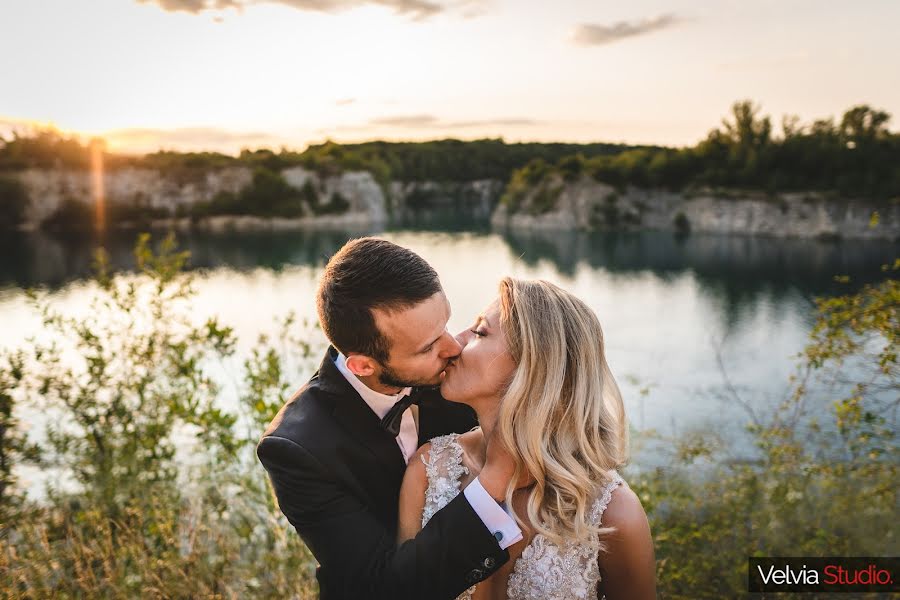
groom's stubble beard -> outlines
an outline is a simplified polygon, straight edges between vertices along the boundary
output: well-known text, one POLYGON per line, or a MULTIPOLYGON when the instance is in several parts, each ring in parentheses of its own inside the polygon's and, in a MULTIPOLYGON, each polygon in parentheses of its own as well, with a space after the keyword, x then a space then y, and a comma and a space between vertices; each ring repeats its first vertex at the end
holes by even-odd
POLYGON ((378 363, 381 367, 381 371, 378 376, 379 382, 385 386, 401 388, 412 387, 418 388, 435 389, 440 388, 440 382, 435 383, 431 382, 416 381, 405 378, 396 373, 391 367, 382 363, 378 363))

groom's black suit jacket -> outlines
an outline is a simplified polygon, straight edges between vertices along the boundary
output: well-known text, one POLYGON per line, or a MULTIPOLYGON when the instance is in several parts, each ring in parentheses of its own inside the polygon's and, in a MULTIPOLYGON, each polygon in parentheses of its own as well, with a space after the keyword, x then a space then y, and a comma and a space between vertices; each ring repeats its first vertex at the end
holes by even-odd
MULTIPOLYGON (((472 584, 487 577, 509 559, 461 493, 434 516, 415 539, 396 545, 398 496, 406 465, 396 439, 381 428, 379 419, 335 366, 336 350, 329 348, 317 374, 281 409, 258 444, 257 455, 269 474, 281 509, 320 563, 317 573, 322 600, 383 598, 393 600, 453 599, 472 584)), ((437 392, 423 392, 419 404, 419 445, 448 432, 465 432, 477 424, 470 407, 445 401, 437 392)))

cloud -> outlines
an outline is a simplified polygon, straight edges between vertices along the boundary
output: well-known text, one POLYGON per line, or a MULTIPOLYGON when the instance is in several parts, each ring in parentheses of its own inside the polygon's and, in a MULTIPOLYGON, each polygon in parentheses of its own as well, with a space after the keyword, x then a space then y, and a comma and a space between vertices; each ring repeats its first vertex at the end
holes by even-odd
POLYGON ((340 106, 347 106, 355 103, 356 102, 356 98, 348 97, 350 98, 342 98, 338 99, 335 101, 335 105, 340 106))
POLYGON ((252 5, 267 4, 279 4, 300 10, 328 13, 334 13, 367 5, 381 6, 392 10, 397 14, 409 16, 415 20, 424 20, 435 15, 456 10, 466 17, 477 16, 483 13, 483 7, 488 0, 136 0, 140 3, 157 5, 166 12, 182 12, 197 14, 207 11, 231 9, 241 10, 252 5))
POLYGON ((234 154, 242 148, 273 147, 296 145, 296 140, 264 132, 252 131, 236 131, 213 127, 188 127, 168 129, 156 128, 123 128, 105 131, 79 131, 59 128, 54 123, 4 116, 0 114, 0 138, 11 139, 15 133, 27 136, 37 131, 49 129, 57 131, 66 136, 72 136, 85 142, 94 137, 103 138, 112 151, 136 154, 152 152, 162 149, 168 149, 182 151, 216 151, 234 154))
POLYGON ((417 127, 435 125, 438 121, 436 116, 424 114, 418 115, 410 115, 396 116, 376 118, 369 121, 369 125, 380 126, 403 127, 417 127))
POLYGON ((532 119, 516 118, 509 118, 461 121, 443 121, 434 115, 424 114, 406 115, 376 118, 369 121, 369 126, 383 126, 403 128, 410 127, 425 127, 447 129, 461 129, 479 127, 502 126, 530 126, 539 124, 532 119))
POLYGON ((205 151, 235 152, 243 147, 260 147, 267 146, 274 147, 287 144, 285 139, 268 133, 258 132, 238 132, 212 127, 188 127, 173 129, 133 128, 120 129, 105 132, 101 135, 108 143, 111 149, 134 153, 151 152, 162 148, 186 151, 194 150, 205 151))
POLYGON ((243 0, 136 0, 140 3, 144 3, 155 4, 165 11, 170 12, 185 12, 195 14, 208 10, 213 10, 231 8, 239 8, 244 4, 243 0))
POLYGON ((505 126, 535 126, 541 124, 540 122, 535 120, 522 118, 509 118, 505 119, 483 120, 461 121, 451 122, 444 124, 445 127, 462 129, 476 127, 505 126))
POLYGON ((395 129, 399 130, 416 129, 432 131, 444 131, 454 129, 464 129, 502 127, 529 127, 541 125, 540 121, 524 118, 506 118, 475 120, 443 120, 431 114, 411 114, 373 118, 364 124, 342 125, 319 129, 317 133, 324 135, 329 135, 336 132, 345 132, 366 133, 370 135, 380 135, 387 129, 395 129))
POLYGON ((286 5, 301 10, 332 13, 350 9, 369 4, 383 6, 391 9, 398 14, 411 16, 415 19, 426 19, 447 9, 444 5, 427 0, 244 0, 245 4, 273 3, 286 5))
POLYGON ((585 23, 578 25, 571 36, 576 44, 586 46, 594 46, 612 43, 627 38, 665 29, 682 22, 682 19, 670 14, 665 14, 655 17, 634 21, 621 21, 608 25, 585 23))

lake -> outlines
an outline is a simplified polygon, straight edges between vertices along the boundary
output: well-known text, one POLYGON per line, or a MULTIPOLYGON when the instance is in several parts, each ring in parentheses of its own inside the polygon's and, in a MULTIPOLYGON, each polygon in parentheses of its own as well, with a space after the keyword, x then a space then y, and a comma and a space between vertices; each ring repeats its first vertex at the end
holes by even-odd
MULTIPOLYGON (((234 380, 244 357, 260 333, 276 331, 275 320, 293 311, 301 319, 315 319, 314 289, 325 262, 348 238, 372 232, 418 252, 438 270, 453 310, 449 328, 454 333, 470 325, 474 317, 494 298, 501 276, 548 279, 578 295, 596 311, 605 332, 607 358, 623 393, 631 424, 638 430, 653 429, 668 435, 700 429, 734 436, 737 450, 742 448, 741 433, 747 420, 747 407, 764 414, 786 393, 797 353, 804 347, 813 322, 814 297, 838 294, 883 277, 879 265, 894 261, 896 247, 882 242, 830 242, 696 234, 682 236, 666 233, 513 233, 455 225, 426 229, 399 228, 367 232, 271 232, 181 235, 180 245, 191 252, 197 292, 193 311, 199 320, 213 314, 235 328, 240 341, 238 353, 220 375, 234 380), (836 283, 835 275, 850 275, 850 285, 836 283)), ((59 310, 76 314, 84 310, 93 287, 89 280, 93 240, 78 238, 61 239, 39 233, 7 237, 0 244, 0 327, 4 333, 1 346, 11 349, 39 330, 39 321, 26 304, 25 287, 45 287, 59 310)), ((103 241, 115 268, 130 268, 134 235, 116 233, 103 241)), ((38 432, 42 416, 26 409, 21 420, 38 432)), ((235 385, 226 385, 220 401, 227 407, 235 402, 235 385)), ((653 464, 653 451, 645 448, 634 457, 638 464, 653 464)), ((312 372, 312 363, 296 375, 298 388, 312 372)), ((816 400, 826 405, 830 397, 824 390, 816 400)), ((324 349, 324 340, 318 332, 313 343, 324 349)))

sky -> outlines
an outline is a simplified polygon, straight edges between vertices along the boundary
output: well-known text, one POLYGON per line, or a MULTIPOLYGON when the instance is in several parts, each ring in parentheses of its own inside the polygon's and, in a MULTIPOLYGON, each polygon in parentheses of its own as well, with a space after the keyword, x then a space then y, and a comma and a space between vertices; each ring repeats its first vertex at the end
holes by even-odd
POLYGON ((863 102, 893 114, 892 130, 900 120, 900 0, 739 0, 343 0, 0 0, 0 133, 40 124, 84 136, 103 136, 113 150, 138 153, 161 149, 237 152, 242 148, 286 146, 297 149, 328 139, 339 141, 503 138, 508 141, 598 141, 682 146, 697 143, 726 116, 733 101, 751 98, 778 124, 784 114, 798 115, 804 121, 839 116, 849 107, 863 102))

